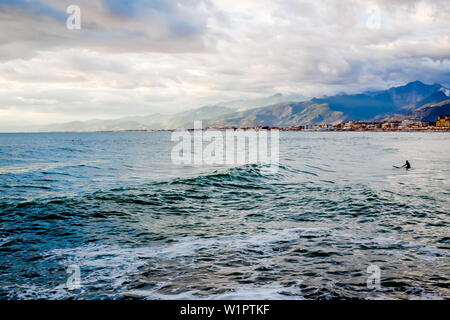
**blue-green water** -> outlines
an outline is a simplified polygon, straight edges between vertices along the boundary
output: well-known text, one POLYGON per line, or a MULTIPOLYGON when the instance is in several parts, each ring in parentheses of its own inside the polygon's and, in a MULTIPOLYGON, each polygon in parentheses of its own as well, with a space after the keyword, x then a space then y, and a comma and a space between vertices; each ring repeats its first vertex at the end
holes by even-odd
POLYGON ((450 245, 449 224, 450 202, 450 134, 444 133, 281 132, 280 137, 280 170, 273 175, 264 174, 261 166, 213 167, 174 166, 169 159, 173 144, 169 132, 131 133, 76 133, 0 134, 0 299, 100 299, 141 298, 145 299, 220 298, 258 299, 405 298, 450 299, 450 245), (69 291, 66 285, 68 265, 78 265, 81 273, 81 288, 69 291), (381 271, 380 289, 368 289, 368 265, 377 265, 381 271), (407 158, 412 163, 412 170, 394 169, 391 165, 402 165, 407 158))

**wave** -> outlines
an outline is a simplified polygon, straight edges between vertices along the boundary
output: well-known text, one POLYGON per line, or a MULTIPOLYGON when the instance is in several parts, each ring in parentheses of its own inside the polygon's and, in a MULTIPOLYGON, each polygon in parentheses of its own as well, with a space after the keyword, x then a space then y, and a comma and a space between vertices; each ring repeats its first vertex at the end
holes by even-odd
MULTIPOLYGON (((29 299, 65 299, 70 298, 81 299, 94 295, 98 298, 178 299, 323 299, 353 297, 348 292, 334 287, 320 271, 303 273, 298 269, 298 259, 304 259, 303 268, 310 268, 309 259, 315 263, 332 260, 338 262, 350 257, 336 253, 333 257, 325 252, 326 248, 310 245, 312 237, 325 244, 330 241, 365 246, 371 246, 378 251, 392 248, 401 249, 402 253, 411 256, 412 253, 438 258, 447 258, 449 254, 432 246, 389 238, 377 237, 373 238, 367 237, 356 238, 349 236, 342 242, 342 234, 338 234, 334 229, 324 227, 320 228, 300 228, 274 229, 245 236, 224 236, 212 238, 194 237, 183 237, 176 239, 170 244, 134 247, 115 245, 89 245, 70 248, 54 249, 43 253, 42 258, 48 265, 57 264, 62 269, 69 265, 78 265, 81 270, 82 287, 79 291, 69 292, 63 283, 52 288, 45 283, 39 286, 22 285, 16 288, 10 298, 29 299), (281 282, 282 274, 290 280, 281 282), (194 280, 200 275, 199 281, 194 280)), ((405 279, 401 282, 385 278, 382 291, 367 294, 367 299, 391 299, 396 297, 392 290, 411 290, 406 293, 410 298, 439 299, 438 295, 430 295, 427 287, 420 289, 421 279, 405 279)), ((340 275, 339 268, 329 274, 340 275)), ((348 273, 344 271, 343 276, 348 278, 348 273)))
MULTIPOLYGON (((142 290, 128 286, 133 279, 142 278, 149 262, 154 261, 162 266, 184 259, 197 257, 206 250, 217 252, 223 250, 228 250, 250 254, 262 254, 270 256, 274 246, 295 240, 304 235, 316 234, 317 236, 330 234, 328 228, 293 228, 289 229, 272 230, 248 236, 229 236, 212 238, 185 237, 177 239, 175 243, 163 246, 127 247, 116 245, 89 245, 81 247, 51 250, 42 254, 43 259, 49 263, 56 262, 63 268, 69 265, 78 265, 81 270, 82 284, 87 293, 95 290, 105 292, 111 292, 111 297, 126 296, 143 298, 160 299, 170 298, 174 299, 193 298, 203 298, 197 292, 193 291, 167 295, 158 290, 164 285, 164 280, 158 281, 158 285, 150 290, 142 290)), ((226 293, 211 296, 207 298, 228 299, 240 297, 244 299, 253 299, 257 297, 264 299, 302 299, 301 293, 298 287, 282 285, 276 282, 266 285, 244 285, 236 287, 228 287, 226 293)), ((81 298, 84 292, 70 293, 63 284, 52 288, 20 288, 18 298, 28 298, 31 294, 34 298, 57 299, 65 299, 78 294, 81 298)))
POLYGON ((246 165, 233 167, 220 170, 216 170, 210 173, 187 178, 177 178, 168 183, 173 184, 183 184, 202 183, 228 181, 250 182, 256 180, 281 177, 286 172, 294 170, 286 166, 278 164, 273 166, 261 164, 248 164, 246 165))
MULTIPOLYGON (((52 299, 83 298, 85 294, 94 292, 104 298, 178 299, 323 299, 348 297, 348 293, 336 288, 326 280, 322 282, 311 281, 299 271, 291 281, 280 283, 277 277, 270 276, 275 272, 280 275, 287 270, 294 271, 298 266, 290 251, 296 247, 295 253, 301 251, 304 259, 313 258, 316 263, 330 259, 330 255, 321 255, 322 249, 305 246, 297 241, 315 236, 325 242, 339 237, 332 228, 303 228, 275 229, 246 236, 227 236, 212 238, 186 237, 178 238, 172 244, 153 246, 131 247, 115 245, 90 245, 79 247, 51 250, 42 255, 47 262, 57 263, 63 268, 69 265, 77 265, 81 268, 82 290, 77 292, 68 292, 64 284, 51 288, 19 288, 17 298, 39 298, 52 299), (283 253, 279 248, 283 246, 291 249, 283 253), (196 282, 195 277, 200 274, 202 281, 196 282), (288 264, 283 267, 280 258, 288 264), (190 277, 184 278, 187 273, 190 277)), ((349 238, 347 244, 374 245, 378 251, 385 249, 387 244, 399 247, 407 254, 414 252, 441 257, 449 257, 446 253, 431 246, 382 237, 371 238, 365 237, 357 239, 349 238)), ((367 299, 392 299, 391 290, 396 289, 415 290, 408 293, 412 297, 418 297, 424 299, 435 299, 441 297, 428 294, 426 289, 419 289, 420 280, 391 281, 387 278, 383 280, 383 290, 368 294, 367 299)), ((314 279, 320 279, 324 275, 319 272, 309 275, 314 279)))

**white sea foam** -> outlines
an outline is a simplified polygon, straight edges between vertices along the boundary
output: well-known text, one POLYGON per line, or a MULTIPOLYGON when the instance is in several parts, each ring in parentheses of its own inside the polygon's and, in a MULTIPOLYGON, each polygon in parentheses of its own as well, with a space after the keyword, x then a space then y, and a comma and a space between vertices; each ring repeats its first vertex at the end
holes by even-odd
MULTIPOLYGON (((195 299, 214 300, 282 300, 304 300, 299 284, 302 281, 298 281, 298 283, 292 286, 287 287, 277 283, 262 286, 248 285, 242 285, 232 288, 228 288, 227 292, 219 294, 214 294, 206 296, 201 296, 192 291, 188 291, 173 295, 163 294, 159 293, 154 287, 152 290, 131 290, 126 293, 129 295, 147 299, 164 300, 168 299, 185 300, 195 299)), ((159 285, 155 288, 159 288, 163 285, 159 285)))
MULTIPOLYGON (((64 259, 60 263, 65 266, 74 264, 80 266, 81 272, 81 284, 90 286, 105 285, 111 286, 120 291, 126 280, 131 276, 138 273, 139 269, 147 263, 149 259, 169 260, 179 258, 194 256, 199 250, 206 249, 218 250, 225 248, 236 250, 244 250, 250 248, 255 248, 270 253, 272 245, 279 242, 295 240, 303 235, 318 234, 326 234, 329 230, 325 228, 295 228, 280 230, 271 230, 267 232, 246 237, 221 237, 214 239, 208 239, 189 237, 179 239, 177 243, 169 246, 139 247, 123 247, 116 245, 96 245, 65 249, 56 249, 48 252, 45 259, 64 259)), ((271 286, 257 291, 244 287, 229 294, 238 297, 252 296, 261 298, 268 297, 270 292, 274 293, 284 288, 277 286, 271 286)), ((72 295, 62 285, 44 293, 59 298, 72 295)), ((182 294, 179 298, 190 297, 188 293, 182 294)), ((152 292, 152 297, 158 299, 158 294, 152 292)), ((224 294, 222 298, 227 298, 228 294, 224 294)), ((133 294, 139 294, 136 290, 133 294)))
MULTIPOLYGON (((298 284, 286 287, 276 282, 259 286, 255 285, 236 285, 232 287, 223 287, 227 292, 200 297, 195 291, 175 292, 173 294, 161 293, 160 289, 170 283, 171 279, 158 282, 151 289, 127 289, 125 282, 133 278, 151 260, 158 262, 195 257, 199 250, 205 249, 214 251, 224 249, 236 250, 257 249, 265 254, 272 254, 273 245, 282 242, 293 241, 307 235, 334 237, 339 236, 327 228, 290 228, 292 229, 273 230, 245 237, 228 236, 208 239, 192 237, 179 238, 177 243, 166 246, 124 247, 117 245, 95 245, 73 248, 52 250, 45 255, 45 259, 54 260, 65 266, 75 264, 80 266, 82 291, 90 292, 97 290, 103 295, 127 295, 147 299, 302 299, 303 295, 298 284), (102 290, 103 286, 110 289, 102 290)), ((380 249, 391 249, 400 255, 405 250, 414 250, 421 259, 433 259, 450 256, 448 252, 432 246, 385 237, 357 237, 339 234, 344 236, 354 243, 367 244, 373 244, 380 249)), ((24 287, 19 289, 19 298, 43 298, 62 299, 75 296, 82 296, 83 292, 70 292, 66 288, 64 283, 53 288, 24 287)), ((422 299, 433 299, 435 296, 423 296, 422 299)), ((375 298, 382 299, 383 295, 375 298)))

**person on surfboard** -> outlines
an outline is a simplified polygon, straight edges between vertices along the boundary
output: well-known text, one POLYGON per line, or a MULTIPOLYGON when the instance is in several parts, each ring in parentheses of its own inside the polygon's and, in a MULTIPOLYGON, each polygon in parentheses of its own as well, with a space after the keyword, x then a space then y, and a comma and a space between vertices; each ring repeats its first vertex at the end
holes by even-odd
POLYGON ((406 160, 406 163, 400 168, 404 168, 403 167, 407 169, 410 169, 411 167, 411 166, 408 160, 406 160))

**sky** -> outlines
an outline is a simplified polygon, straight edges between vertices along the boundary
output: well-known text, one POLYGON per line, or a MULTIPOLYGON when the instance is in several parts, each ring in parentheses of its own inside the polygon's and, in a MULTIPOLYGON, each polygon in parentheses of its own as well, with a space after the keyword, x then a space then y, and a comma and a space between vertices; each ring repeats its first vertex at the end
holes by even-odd
POLYGON ((254 0, 33 0, 0 0, 0 131, 15 131, 28 126, 91 119, 109 119, 132 115, 169 114, 225 101, 262 98, 278 93, 310 97, 388 88, 416 80, 450 86, 450 0, 418 1, 381 0, 377 1, 357 0, 350 1, 254 0), (74 4, 80 8, 80 29, 67 28, 67 20, 73 22, 66 8, 74 4))

